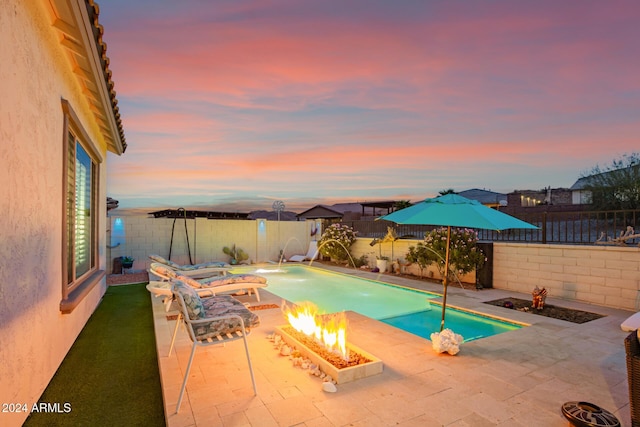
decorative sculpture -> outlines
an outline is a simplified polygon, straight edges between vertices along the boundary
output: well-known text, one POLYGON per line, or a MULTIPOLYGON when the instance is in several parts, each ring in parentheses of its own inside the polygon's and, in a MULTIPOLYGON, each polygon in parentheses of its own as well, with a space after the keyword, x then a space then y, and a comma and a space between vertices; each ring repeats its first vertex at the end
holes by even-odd
POLYGON ((537 310, 541 310, 544 308, 545 300, 546 302, 547 290, 543 287, 541 290, 537 285, 532 292, 533 299, 532 304, 532 308, 539 309, 537 310))
MULTIPOLYGON (((595 244, 606 245, 613 245, 626 246, 628 240, 640 238, 640 233, 635 233, 634 228, 628 225, 625 232, 620 232, 620 236, 613 238, 606 236, 605 232, 602 232, 595 244)), ((640 243, 638 245, 640 248, 640 243)))
POLYGON ((463 341, 464 340, 462 336, 453 332, 453 331, 447 328, 440 332, 432 333, 430 337, 432 344, 433 349, 438 353, 446 352, 451 355, 455 355, 459 352, 460 348, 459 348, 463 341))

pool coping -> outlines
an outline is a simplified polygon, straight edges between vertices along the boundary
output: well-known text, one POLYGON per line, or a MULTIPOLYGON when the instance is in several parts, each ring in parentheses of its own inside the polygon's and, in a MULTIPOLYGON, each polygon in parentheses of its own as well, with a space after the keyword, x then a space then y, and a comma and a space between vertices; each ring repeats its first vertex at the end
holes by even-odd
MULTIPOLYGON (((532 323, 530 327, 463 344, 457 356, 435 355, 428 340, 353 312, 348 313, 353 343, 380 358, 386 366, 382 374, 339 386, 337 393, 324 393, 316 379, 291 367, 291 361, 276 354, 271 345, 265 338, 282 319, 279 309, 258 311, 262 324, 250 335, 250 350, 258 387, 258 396, 253 396, 242 346, 215 347, 197 350, 186 396, 180 414, 172 414, 191 345, 183 332, 178 333, 175 353, 170 358, 166 356, 174 321, 168 321, 161 301, 152 297, 159 360, 168 426, 226 425, 239 424, 254 426, 285 425, 384 425, 395 424, 444 425, 452 423, 526 425, 534 418, 542 425, 567 425, 560 409, 562 403, 576 399, 594 402, 615 414, 624 425, 629 419, 623 340, 626 335, 619 326, 630 312, 574 303, 572 308, 596 310, 608 316, 581 325, 512 310, 507 313, 511 319, 532 323)), ((505 308, 483 304, 484 300, 508 296, 523 296, 515 292, 492 289, 477 292, 450 287, 448 300, 454 305, 495 315, 505 314, 505 308)), ((238 298, 251 305, 278 303, 281 299, 268 292, 268 286, 261 294, 261 302, 246 296, 238 298)), ((432 290, 440 286, 420 282, 414 285, 432 290)), ((558 300, 557 305, 565 305, 563 300, 558 300)))

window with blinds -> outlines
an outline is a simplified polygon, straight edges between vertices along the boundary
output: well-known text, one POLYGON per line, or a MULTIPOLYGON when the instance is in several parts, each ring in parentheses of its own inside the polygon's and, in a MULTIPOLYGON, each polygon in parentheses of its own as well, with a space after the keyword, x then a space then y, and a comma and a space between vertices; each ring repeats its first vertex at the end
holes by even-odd
POLYGON ((64 188, 64 210, 65 216, 63 230, 64 239, 63 256, 63 282, 61 310, 66 313, 70 312, 95 284, 104 276, 104 271, 98 270, 98 247, 99 243, 98 226, 99 168, 102 160, 98 150, 94 146, 69 103, 63 100, 62 106, 65 113, 64 188))
POLYGON ((67 284, 73 286, 76 280, 91 271, 95 264, 95 254, 93 249, 95 245, 95 211, 93 204, 95 199, 94 188, 96 165, 82 145, 72 132, 69 132, 68 141, 67 192, 67 254, 68 258, 67 269, 67 284))

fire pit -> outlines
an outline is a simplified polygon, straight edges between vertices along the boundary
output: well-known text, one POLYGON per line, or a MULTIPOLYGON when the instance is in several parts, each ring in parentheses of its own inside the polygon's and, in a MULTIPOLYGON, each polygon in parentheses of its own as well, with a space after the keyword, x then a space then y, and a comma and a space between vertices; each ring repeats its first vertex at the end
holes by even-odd
POLYGON ((332 377, 338 385, 381 373, 383 369, 382 361, 369 353, 353 345, 346 342, 346 315, 343 313, 321 316, 317 314, 315 306, 309 303, 305 303, 292 310, 283 304, 283 311, 291 324, 276 327, 276 331, 288 345, 293 347, 319 367, 326 374, 332 377))

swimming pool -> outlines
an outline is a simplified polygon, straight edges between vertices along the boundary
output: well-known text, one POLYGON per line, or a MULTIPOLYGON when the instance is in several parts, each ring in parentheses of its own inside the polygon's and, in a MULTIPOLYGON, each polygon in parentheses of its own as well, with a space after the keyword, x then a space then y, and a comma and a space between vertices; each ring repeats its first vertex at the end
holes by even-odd
MULTIPOLYGON (((234 267, 233 272, 243 273, 254 272, 268 278, 268 291, 291 302, 313 301, 322 312, 329 313, 351 310, 425 338, 429 339, 431 333, 440 331, 441 305, 430 305, 429 300, 441 296, 434 293, 420 291, 354 276, 301 265, 287 265, 280 268, 270 267, 256 270, 252 267, 234 267)), ((446 319, 446 327, 463 336, 466 342, 521 328, 523 326, 451 308, 447 308, 446 319)))

